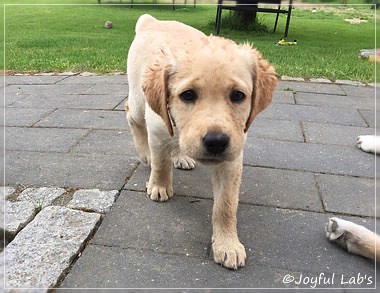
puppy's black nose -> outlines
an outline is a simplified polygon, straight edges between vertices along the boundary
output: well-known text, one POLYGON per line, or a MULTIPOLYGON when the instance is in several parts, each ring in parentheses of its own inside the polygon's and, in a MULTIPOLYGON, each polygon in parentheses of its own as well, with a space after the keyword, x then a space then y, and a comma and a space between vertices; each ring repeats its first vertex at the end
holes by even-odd
POLYGON ((204 136, 203 140, 203 144, 206 149, 208 153, 216 155, 221 153, 224 152, 227 147, 229 143, 229 136, 222 132, 209 132, 204 136))

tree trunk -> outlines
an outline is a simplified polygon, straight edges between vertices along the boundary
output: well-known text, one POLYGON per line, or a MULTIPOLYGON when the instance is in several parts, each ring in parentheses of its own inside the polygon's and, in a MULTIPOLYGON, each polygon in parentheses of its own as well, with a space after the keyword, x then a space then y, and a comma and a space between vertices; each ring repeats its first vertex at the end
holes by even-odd
MULTIPOLYGON (((255 21, 257 12, 255 11, 236 11, 235 14, 240 20, 240 21, 243 25, 247 25, 254 22, 255 21)), ((237 0, 237 4, 247 4, 243 6, 243 7, 256 6, 258 2, 257 0, 237 0)))

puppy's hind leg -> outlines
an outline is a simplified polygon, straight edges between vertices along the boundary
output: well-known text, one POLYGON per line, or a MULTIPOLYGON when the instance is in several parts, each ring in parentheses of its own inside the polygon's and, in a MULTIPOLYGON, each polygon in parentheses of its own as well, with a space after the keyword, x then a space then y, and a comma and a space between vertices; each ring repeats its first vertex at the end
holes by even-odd
POLYGON ((147 131, 146 124, 143 113, 141 114, 139 119, 134 118, 132 112, 129 108, 127 100, 124 106, 127 118, 131 131, 135 147, 141 161, 146 164, 151 165, 151 159, 149 147, 148 142, 148 135, 147 131))

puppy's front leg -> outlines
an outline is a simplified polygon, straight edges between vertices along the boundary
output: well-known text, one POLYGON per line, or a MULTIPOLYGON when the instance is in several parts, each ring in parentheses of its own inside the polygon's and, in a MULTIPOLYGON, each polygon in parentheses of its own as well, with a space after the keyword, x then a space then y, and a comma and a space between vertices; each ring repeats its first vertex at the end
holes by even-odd
POLYGON ((226 162, 213 168, 212 177, 214 197, 213 216, 212 220, 213 224, 212 249, 213 249, 214 260, 224 266, 231 269, 236 269, 245 265, 246 255, 245 249, 238 239, 237 230, 237 211, 242 171, 242 164, 243 156, 242 153, 234 162, 226 162))
POLYGON ((154 134, 150 133, 149 136, 149 144, 151 155, 151 171, 149 181, 147 185, 147 193, 153 201, 165 201, 173 196, 172 169, 172 160, 171 158, 170 147, 164 142, 168 140, 162 139, 154 134))

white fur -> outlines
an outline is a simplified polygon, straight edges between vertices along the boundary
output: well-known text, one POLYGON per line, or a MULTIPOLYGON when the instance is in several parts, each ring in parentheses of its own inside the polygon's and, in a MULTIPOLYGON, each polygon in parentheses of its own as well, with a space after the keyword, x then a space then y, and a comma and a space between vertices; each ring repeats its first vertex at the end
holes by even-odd
POLYGON ((376 154, 380 154, 380 136, 370 135, 363 135, 358 137, 356 141, 358 148, 362 149, 363 151, 372 153, 376 154))

